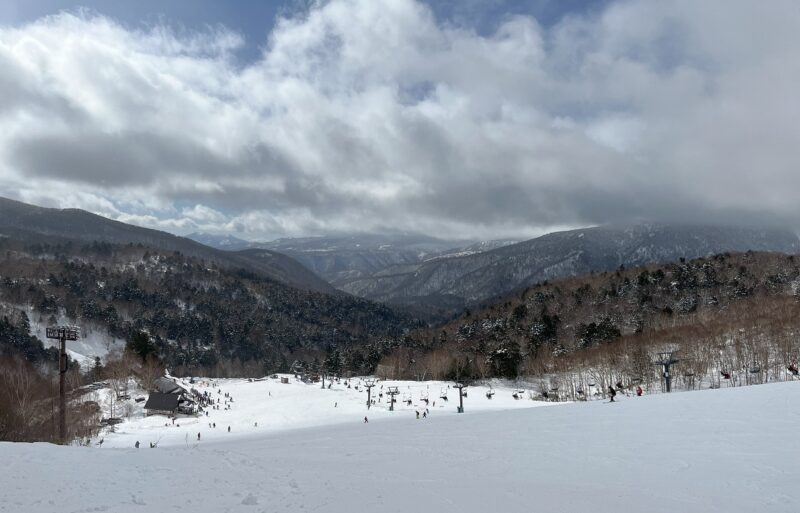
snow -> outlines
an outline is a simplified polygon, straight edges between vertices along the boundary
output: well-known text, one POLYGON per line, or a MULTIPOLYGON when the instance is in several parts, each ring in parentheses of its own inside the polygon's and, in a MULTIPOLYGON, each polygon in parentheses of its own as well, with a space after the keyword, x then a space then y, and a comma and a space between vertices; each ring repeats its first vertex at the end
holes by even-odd
MULTIPOLYGON (((95 357, 100 357, 104 362, 109 353, 122 351, 125 346, 125 340, 109 336, 104 327, 95 326, 91 323, 83 323, 80 336, 78 341, 68 341, 67 346, 67 354, 85 369, 93 367, 95 362, 95 357)), ((31 335, 41 340, 46 347, 58 347, 60 341, 46 338, 46 329, 50 324, 45 318, 33 310, 32 306, 27 305, 16 308, 26 312, 29 318, 31 335)), ((62 325, 74 324, 61 311, 56 319, 55 324, 62 325)))
MULTIPOLYGON (((134 404, 134 413, 130 419, 115 427, 115 432, 103 435, 105 447, 132 447, 138 439, 144 446, 156 441, 160 447, 179 445, 185 446, 187 441, 196 441, 197 433, 201 433, 201 441, 229 441, 240 438, 257 438, 269 433, 311 427, 355 422, 367 415, 370 421, 395 418, 416 420, 416 410, 421 412, 427 407, 431 416, 457 415, 458 391, 448 387, 451 382, 378 381, 372 391, 372 397, 377 403, 367 411, 366 404, 367 393, 360 378, 350 380, 351 388, 346 388, 344 379, 322 390, 320 383, 306 384, 290 375, 280 375, 260 381, 250 381, 246 379, 198 379, 194 384, 179 380, 178 384, 195 389, 200 393, 208 392, 215 400, 219 399, 220 410, 208 410, 209 415, 200 417, 178 416, 174 424, 164 416, 144 416, 143 403, 134 404), (389 410, 387 390, 391 386, 397 386, 399 391, 393 412, 389 410), (226 393, 234 398, 225 411, 226 393), (430 404, 426 406, 421 400, 424 394, 428 396, 430 404), (280 384, 280 377, 289 377, 289 384, 280 384), (447 391, 448 401, 441 400, 442 389, 447 391), (406 396, 412 399, 411 407, 402 401, 406 396), (209 427, 209 423, 216 423, 216 428, 209 427)), ((551 404, 530 400, 525 393, 523 399, 516 400, 511 396, 515 389, 497 386, 492 400, 486 399, 487 386, 467 388, 468 395, 464 402, 466 414, 484 411, 534 407, 551 404)), ((141 395, 134 392, 132 398, 141 395)))
MULTIPOLYGON (((793 382, 746 387, 623 398, 618 403, 588 402, 541 408, 496 409, 463 414, 435 414, 422 421, 407 413, 370 412, 370 422, 364 425, 361 410, 328 425, 280 431, 265 430, 252 436, 211 437, 198 443, 137 449, 62 447, 45 444, 0 444, 0 512, 146 511, 229 512, 325 511, 330 512, 436 512, 541 511, 595 513, 627 511, 680 512, 794 512, 800 502, 797 431, 800 385, 793 382)), ((229 383, 237 403, 245 398, 247 384, 229 383)), ((314 399, 309 399, 307 416, 314 417, 314 399)), ((301 385, 284 385, 287 395, 301 385)), ((273 416, 282 416, 276 403, 273 416)))

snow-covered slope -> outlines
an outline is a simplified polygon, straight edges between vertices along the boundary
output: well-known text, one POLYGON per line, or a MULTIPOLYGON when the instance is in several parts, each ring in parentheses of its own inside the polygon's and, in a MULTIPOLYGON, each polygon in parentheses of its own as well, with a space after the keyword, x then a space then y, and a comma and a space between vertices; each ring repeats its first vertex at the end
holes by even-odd
MULTIPOLYGON (((321 384, 308 384, 287 375, 280 375, 289 378, 289 384, 281 384, 279 377, 256 381, 242 379, 198 380, 193 384, 183 381, 186 386, 193 387, 202 394, 208 392, 214 400, 219 400, 219 409, 208 410, 208 416, 194 417, 179 416, 174 424, 163 416, 145 416, 140 402, 134 408, 133 416, 115 427, 115 432, 102 434, 104 447, 132 447, 137 440, 142 444, 157 443, 159 447, 178 445, 185 446, 187 441, 195 443, 199 432, 202 442, 229 442, 235 439, 262 437, 270 433, 308 427, 352 423, 362 420, 366 414, 371 422, 386 419, 416 419, 416 411, 422 412, 427 408, 431 417, 457 414, 458 393, 445 382, 381 381, 371 391, 376 404, 366 411, 366 390, 361 379, 351 379, 349 389, 344 379, 322 390, 321 384), (394 411, 389 411, 388 392, 390 386, 399 387, 394 411), (428 397, 428 406, 423 401, 423 397, 428 397)), ((470 387, 464 403, 466 413, 494 410, 525 408, 554 404, 529 400, 529 394, 523 391, 516 395, 522 399, 514 399, 512 393, 519 390, 498 386, 491 400, 486 397, 488 386, 470 387)))
POLYGON ((799 419, 800 383, 789 383, 623 399, 617 405, 598 402, 568 404, 555 407, 432 416, 420 421, 405 412, 392 421, 372 417, 366 425, 360 415, 347 423, 227 440, 222 436, 180 446, 134 449, 60 447, 44 444, 0 444, 0 512, 112 511, 117 512, 178 511, 194 512, 428 512, 550 511, 557 512, 790 512, 800 504, 800 444, 796 443, 799 419))

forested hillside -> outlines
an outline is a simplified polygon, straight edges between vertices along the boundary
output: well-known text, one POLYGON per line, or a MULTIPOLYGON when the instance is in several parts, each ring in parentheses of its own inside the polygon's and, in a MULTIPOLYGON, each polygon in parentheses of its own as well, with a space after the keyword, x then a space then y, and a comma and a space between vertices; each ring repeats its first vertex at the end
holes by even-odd
POLYGON ((617 384, 658 383, 660 370, 652 363, 658 350, 677 350, 681 360, 675 379, 689 387, 724 381, 759 382, 790 378, 800 356, 800 266, 793 255, 748 252, 741 254, 726 254, 669 264, 591 274, 539 284, 525 289, 489 308, 468 313, 441 328, 416 331, 405 346, 419 349, 399 349, 383 360, 383 367, 401 375, 425 374, 434 378, 445 377, 477 378, 495 376, 540 378, 564 389, 574 394, 591 383, 617 384))
POLYGON ((295 260, 283 254, 265 249, 252 249, 245 251, 224 251, 203 245, 193 240, 157 230, 149 229, 116 221, 79 209, 63 209, 45 208, 0 197, 0 238, 4 237, 25 241, 29 243, 57 243, 78 240, 80 245, 101 242, 112 244, 141 244, 150 248, 169 253, 177 251, 184 255, 203 259, 228 269, 246 269, 262 277, 269 278, 296 288, 320 292, 335 293, 335 289, 325 281, 295 260))
POLYGON ((259 374, 286 369, 295 358, 313 361, 335 350, 349 368, 368 370, 368 362, 375 363, 380 356, 369 349, 389 337, 396 337, 418 324, 382 305, 358 298, 299 290, 243 269, 234 270, 181 254, 162 252, 139 245, 114 245, 103 243, 45 245, 0 239, 0 303, 2 307, 0 330, 0 347, 3 351, 29 354, 31 360, 45 357, 39 341, 29 337, 29 322, 46 325, 61 322, 74 323, 114 339, 129 340, 133 333, 148 332, 152 345, 150 351, 178 372, 213 372, 217 365, 248 362, 250 373, 259 374))

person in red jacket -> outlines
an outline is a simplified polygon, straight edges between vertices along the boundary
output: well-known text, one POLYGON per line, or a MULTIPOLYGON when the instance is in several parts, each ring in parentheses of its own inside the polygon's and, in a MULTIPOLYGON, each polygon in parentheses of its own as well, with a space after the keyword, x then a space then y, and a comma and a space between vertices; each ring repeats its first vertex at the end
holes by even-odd
POLYGON ((643 394, 643 388, 642 390, 641 386, 637 386, 636 391, 637 396, 642 396, 643 394))

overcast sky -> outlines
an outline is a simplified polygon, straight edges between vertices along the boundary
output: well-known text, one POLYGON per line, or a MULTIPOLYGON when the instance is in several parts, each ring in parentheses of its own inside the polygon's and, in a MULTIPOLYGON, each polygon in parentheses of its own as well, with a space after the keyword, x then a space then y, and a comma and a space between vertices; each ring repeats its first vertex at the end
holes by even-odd
POLYGON ((55 0, 13 0, 0 3, 0 195, 46 206, 79 207, 123 221, 183 233, 200 230, 257 239, 357 231, 405 230, 452 238, 528 237, 559 228, 643 220, 789 224, 797 228, 800 215, 800 4, 792 0, 644 1, 461 0, 426 3, 413 0, 333 0, 325 2, 89 1, 79 4, 55 0))

